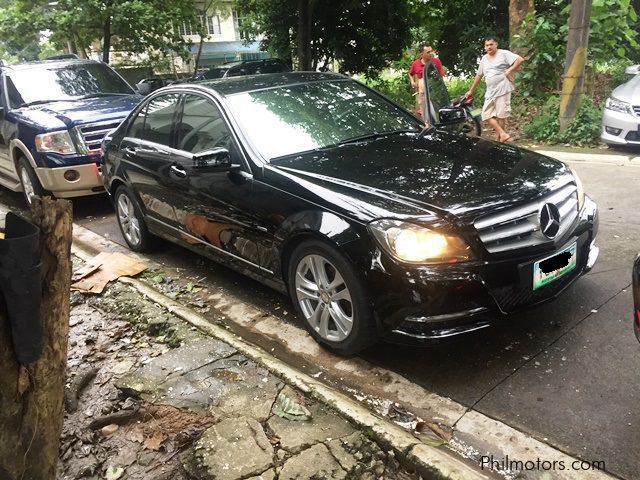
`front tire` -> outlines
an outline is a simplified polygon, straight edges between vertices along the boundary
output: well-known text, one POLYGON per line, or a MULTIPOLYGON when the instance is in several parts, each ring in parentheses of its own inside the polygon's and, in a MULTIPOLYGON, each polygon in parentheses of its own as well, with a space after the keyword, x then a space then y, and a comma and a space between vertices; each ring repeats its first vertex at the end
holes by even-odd
POLYGON ((17 166, 17 171, 22 187, 23 193, 27 206, 31 208, 33 201, 33 197, 37 196, 41 197, 46 195, 49 192, 46 192, 40 183, 33 169, 25 157, 20 157, 17 166))
POLYGON ((369 297, 363 284, 353 267, 336 249, 322 242, 313 240, 302 243, 293 251, 289 265, 288 280, 290 295, 299 316, 303 319, 306 329, 316 341, 333 352, 343 355, 353 355, 378 341, 378 334, 369 297))
POLYGON ((151 237, 138 204, 132 192, 125 185, 121 185, 116 189, 115 196, 115 206, 118 223, 122 235, 130 249, 137 252, 144 252, 150 249, 151 243, 151 237))

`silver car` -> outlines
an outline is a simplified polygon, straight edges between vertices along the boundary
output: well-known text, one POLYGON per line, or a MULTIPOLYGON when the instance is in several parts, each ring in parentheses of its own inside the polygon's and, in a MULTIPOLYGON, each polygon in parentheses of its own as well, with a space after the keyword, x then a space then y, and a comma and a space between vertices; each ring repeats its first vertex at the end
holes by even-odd
POLYGON ((626 73, 634 75, 632 79, 614 89, 610 97, 606 100, 602 124, 601 140, 610 145, 640 145, 640 65, 635 65, 627 68, 626 73))

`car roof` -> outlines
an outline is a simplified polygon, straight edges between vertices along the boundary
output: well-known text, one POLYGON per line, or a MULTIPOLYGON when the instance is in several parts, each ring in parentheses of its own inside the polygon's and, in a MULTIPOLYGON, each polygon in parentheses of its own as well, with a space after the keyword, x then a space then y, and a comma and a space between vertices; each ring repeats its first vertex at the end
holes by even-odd
POLYGON ((86 59, 60 59, 56 60, 46 60, 27 62, 17 64, 5 65, 0 68, 4 70, 11 70, 15 71, 22 70, 35 69, 48 66, 56 66, 63 67, 69 65, 98 64, 102 62, 86 59))
MULTIPOLYGON (((216 91, 221 95, 225 96, 269 88, 304 83, 334 80, 345 80, 350 78, 341 74, 314 72, 284 72, 280 73, 250 75, 199 81, 189 84, 189 85, 205 87, 216 91)), ((179 85, 184 87, 184 84, 179 85)))

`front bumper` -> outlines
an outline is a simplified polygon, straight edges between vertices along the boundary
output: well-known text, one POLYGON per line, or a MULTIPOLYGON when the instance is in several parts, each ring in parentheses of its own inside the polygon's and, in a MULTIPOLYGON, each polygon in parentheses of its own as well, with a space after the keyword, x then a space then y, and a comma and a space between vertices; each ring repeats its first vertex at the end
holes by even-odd
POLYGON ((380 254, 376 259, 370 277, 374 307, 383 335, 392 340, 412 343, 449 337, 488 327, 499 319, 555 298, 595 265, 599 252, 595 239, 598 228, 597 205, 587 197, 581 213, 573 228, 564 237, 554 250, 542 252, 517 252, 512 256, 464 263, 427 266, 406 266, 380 254), (533 290, 533 263, 563 250, 576 243, 576 267, 551 283, 533 290))
POLYGON ((36 168, 36 174, 44 189, 50 191, 55 197, 62 198, 67 198, 97 194, 106 192, 102 180, 102 175, 100 166, 95 163, 89 163, 87 164, 72 165, 53 168, 43 167, 36 168), (65 173, 69 176, 72 180, 65 179, 65 173), (73 171, 72 175, 66 172, 73 171))
POLYGON ((640 117, 633 114, 618 112, 605 108, 603 115, 601 136, 601 140, 605 143, 613 145, 640 145, 640 117))

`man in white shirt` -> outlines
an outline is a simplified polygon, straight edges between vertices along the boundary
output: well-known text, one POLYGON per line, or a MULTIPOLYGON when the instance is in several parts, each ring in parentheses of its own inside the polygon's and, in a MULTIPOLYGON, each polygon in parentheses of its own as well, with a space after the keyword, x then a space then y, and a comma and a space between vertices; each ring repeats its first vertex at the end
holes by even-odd
POLYGON ((482 114, 482 120, 487 120, 496 133, 497 141, 504 142, 509 140, 510 136, 505 130, 506 118, 510 116, 511 108, 511 93, 514 89, 514 79, 515 73, 523 61, 522 57, 508 50, 498 49, 498 43, 495 37, 489 36, 485 38, 484 47, 486 53, 482 58, 472 85, 466 95, 470 96, 484 75, 487 86, 482 114))

